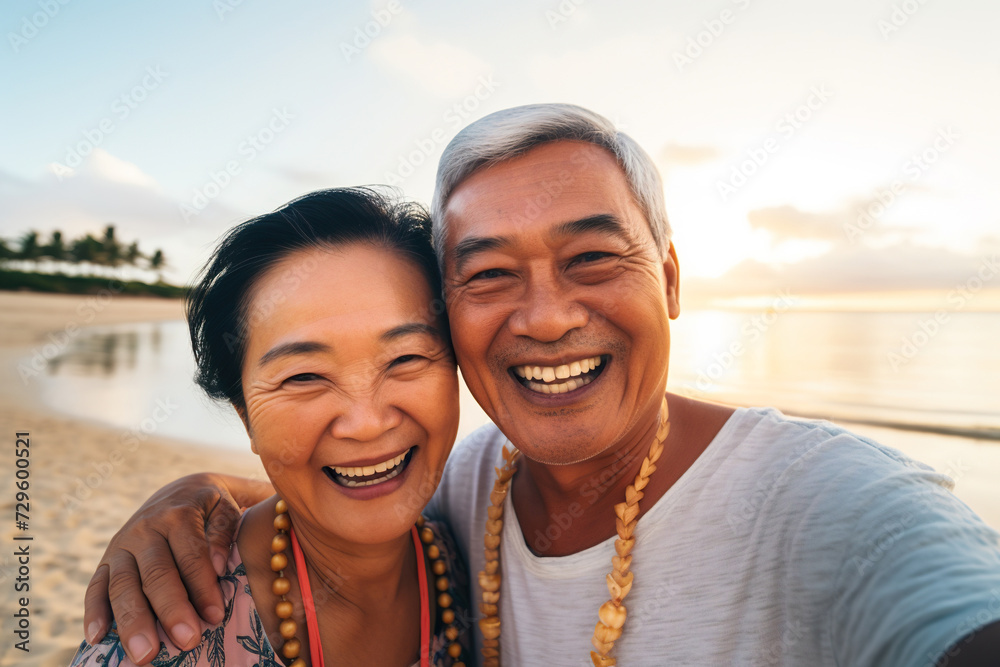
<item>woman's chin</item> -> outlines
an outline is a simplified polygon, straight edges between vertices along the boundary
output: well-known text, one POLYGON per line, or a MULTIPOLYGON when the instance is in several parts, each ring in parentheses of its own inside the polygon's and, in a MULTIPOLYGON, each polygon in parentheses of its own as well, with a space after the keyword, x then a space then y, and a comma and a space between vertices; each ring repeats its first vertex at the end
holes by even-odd
POLYGON ((352 535, 351 540, 361 544, 373 544, 387 541, 403 536, 416 521, 433 494, 441 475, 429 472, 417 447, 403 470, 389 479, 372 484, 349 484, 336 476, 327 474, 325 482, 333 495, 328 506, 337 508, 336 532, 349 531, 352 535))

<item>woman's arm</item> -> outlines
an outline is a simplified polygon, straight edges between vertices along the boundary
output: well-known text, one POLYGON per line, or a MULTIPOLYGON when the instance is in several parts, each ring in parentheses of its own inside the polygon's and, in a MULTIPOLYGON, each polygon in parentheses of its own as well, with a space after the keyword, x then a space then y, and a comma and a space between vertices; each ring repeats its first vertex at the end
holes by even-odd
POLYGON ((111 540, 87 589, 84 614, 85 636, 90 644, 96 644, 109 630, 113 617, 117 622, 117 631, 131 659, 137 664, 145 664, 155 657, 158 643, 155 621, 159 620, 174 643, 182 649, 190 649, 199 642, 199 615, 209 623, 221 623, 223 614, 222 593, 216 577, 222 573, 242 507, 249 506, 272 495, 274 491, 269 482, 213 473, 201 473, 180 478, 154 493, 111 540))

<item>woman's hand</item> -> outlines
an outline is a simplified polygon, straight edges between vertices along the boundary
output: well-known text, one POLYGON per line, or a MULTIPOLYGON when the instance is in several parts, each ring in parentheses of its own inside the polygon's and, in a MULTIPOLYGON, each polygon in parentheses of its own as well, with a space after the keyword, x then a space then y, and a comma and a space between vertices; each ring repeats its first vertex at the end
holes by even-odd
POLYGON ((182 649, 194 648, 200 640, 200 617, 212 625, 223 621, 223 599, 217 576, 223 573, 242 506, 250 506, 274 493, 270 483, 212 473, 202 473, 180 478, 154 493, 112 539, 87 589, 84 620, 86 641, 94 645, 110 630, 112 618, 117 621, 117 631, 132 661, 141 666, 155 657, 159 644, 155 625, 157 618, 175 644, 182 649))

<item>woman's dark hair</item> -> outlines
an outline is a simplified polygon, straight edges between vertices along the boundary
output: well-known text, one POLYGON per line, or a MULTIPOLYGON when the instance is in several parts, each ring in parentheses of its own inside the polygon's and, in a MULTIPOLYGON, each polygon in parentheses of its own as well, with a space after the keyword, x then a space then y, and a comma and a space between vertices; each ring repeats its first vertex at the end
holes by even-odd
MULTIPOLYGON (((232 229, 224 236, 187 297, 186 314, 197 367, 195 381, 213 398, 227 400, 239 408, 245 407, 241 379, 250 315, 250 298, 258 281, 268 270, 290 254, 303 249, 335 247, 358 243, 380 246, 411 260, 422 270, 436 300, 441 293, 441 279, 431 242, 430 219, 425 209, 418 204, 401 201, 372 188, 357 187, 322 190, 305 195, 270 213, 246 221, 232 229)), ((443 303, 436 301, 431 306, 441 319, 442 332, 447 335, 443 303)), ((299 282, 292 279, 286 287, 293 290, 299 282)))

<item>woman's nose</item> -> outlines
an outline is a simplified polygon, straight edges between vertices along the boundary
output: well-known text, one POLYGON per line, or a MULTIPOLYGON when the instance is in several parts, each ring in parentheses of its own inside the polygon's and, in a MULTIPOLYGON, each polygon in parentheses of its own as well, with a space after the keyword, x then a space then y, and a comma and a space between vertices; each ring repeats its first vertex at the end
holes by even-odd
POLYGON ((367 395, 347 398, 332 422, 330 429, 331 435, 338 440, 353 440, 361 442, 369 442, 377 439, 387 432, 400 425, 402 421, 402 413, 383 397, 378 395, 367 395))

